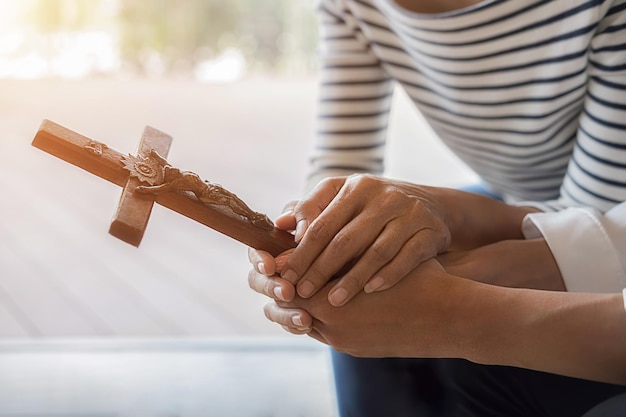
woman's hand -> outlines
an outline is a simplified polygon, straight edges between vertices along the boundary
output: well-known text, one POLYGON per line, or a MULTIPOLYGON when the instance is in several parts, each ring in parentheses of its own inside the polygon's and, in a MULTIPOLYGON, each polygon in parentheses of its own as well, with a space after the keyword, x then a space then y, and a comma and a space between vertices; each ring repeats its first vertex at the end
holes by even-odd
POLYGON ((329 293, 329 302, 335 306, 342 306, 363 289, 368 293, 385 290, 393 286, 421 263, 449 249, 468 250, 503 240, 522 239, 521 222, 524 216, 535 208, 511 206, 489 197, 452 189, 424 186, 367 175, 354 175, 349 177, 330 178, 323 181, 301 201, 292 203, 289 210, 279 219, 283 229, 295 231, 295 239, 299 244, 287 262, 281 277, 296 285, 298 295, 305 298, 312 296, 333 277, 340 277, 329 293))
POLYGON ((420 264, 448 248, 451 238, 442 208, 417 186, 367 175, 356 175, 348 177, 333 178, 322 181, 315 190, 302 200, 293 204, 291 210, 276 220, 279 227, 294 231, 298 246, 289 257, 282 273, 283 278, 296 286, 298 294, 302 297, 311 297, 334 276, 341 275, 337 282, 332 284, 327 296, 331 305, 342 306, 363 289, 367 292, 379 291, 392 287, 420 264))
POLYGON ((454 277, 444 271, 436 260, 429 260, 412 271, 404 279, 389 290, 370 294, 360 293, 347 304, 341 307, 334 307, 329 304, 327 298, 332 285, 328 284, 319 292, 311 298, 305 299, 297 297, 291 302, 279 302, 268 304, 264 310, 269 319, 283 326, 290 327, 288 316, 293 311, 308 311, 314 318, 308 335, 321 342, 332 346, 337 350, 357 356, 376 357, 392 356, 397 357, 413 357, 446 356, 449 348, 455 347, 457 343, 449 343, 450 326, 455 326, 455 303, 463 297, 460 283, 465 280, 454 277))
MULTIPOLYGON (((544 239, 508 240, 466 251, 452 251, 439 255, 437 259, 445 270, 445 275, 453 275, 503 287, 513 287, 560 291, 565 289, 559 270, 544 239)), ((310 302, 297 298, 294 285, 274 274, 282 271, 292 249, 275 259, 267 253, 249 249, 249 258, 254 267, 249 273, 249 282, 252 289, 273 299, 277 302, 266 305, 264 310, 267 317, 280 325, 286 330, 295 334, 308 334, 325 343, 331 344, 320 331, 312 328, 314 321, 312 317, 320 311, 330 315, 335 307, 330 306, 324 298, 332 288, 332 283, 325 286, 323 290, 324 295, 315 295, 310 302), (299 300, 292 304, 280 303, 285 301, 289 302, 299 300), (322 308, 325 302, 328 308, 322 308), (308 310, 312 305, 314 310, 308 310)), ((418 268, 424 280, 437 275, 446 279, 450 278, 441 274, 441 268, 432 266, 427 269, 418 268), (425 271, 434 272, 426 277, 425 271)), ((398 298, 397 303, 408 302, 404 298, 405 294, 391 289, 385 292, 398 298)), ((352 302, 336 311, 344 315, 352 302)), ((378 294, 371 294, 363 297, 374 297, 378 294)), ((417 274, 414 269, 408 276, 417 274)))

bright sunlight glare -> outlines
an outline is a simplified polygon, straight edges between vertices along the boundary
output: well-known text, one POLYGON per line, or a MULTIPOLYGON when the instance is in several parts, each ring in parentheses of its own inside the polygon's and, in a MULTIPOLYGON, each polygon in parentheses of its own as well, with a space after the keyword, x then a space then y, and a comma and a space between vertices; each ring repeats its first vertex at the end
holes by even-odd
POLYGON ((315 46, 317 37, 313 17, 313 0, 297 2, 278 0, 268 7, 256 0, 238 0, 237 4, 215 0, 181 0, 177 13, 163 13, 161 2, 145 2, 138 0, 0 0, 0 79, 32 80, 45 78, 62 79, 78 79, 92 76, 123 77, 146 76, 156 78, 169 76, 188 77, 204 83, 228 83, 238 81, 249 73, 278 70, 306 72, 313 67, 315 46))
MULTIPOLYGON (((72 1, 58 0, 49 3, 33 0, 0 0, 0 79, 35 79, 51 77, 74 79, 83 77, 96 73, 105 73, 119 69, 120 63, 115 33, 101 29, 73 29, 76 12, 72 1), (41 5, 54 6, 46 8, 41 5)), ((103 2, 109 6, 109 10, 114 10, 118 0, 110 0, 103 2)), ((110 16, 103 12, 103 20, 110 16)))
POLYGON ((18 9, 23 6, 23 4, 28 2, 17 2, 14 0, 0 0, 0 25, 4 28, 13 24, 17 22, 18 18, 18 9))

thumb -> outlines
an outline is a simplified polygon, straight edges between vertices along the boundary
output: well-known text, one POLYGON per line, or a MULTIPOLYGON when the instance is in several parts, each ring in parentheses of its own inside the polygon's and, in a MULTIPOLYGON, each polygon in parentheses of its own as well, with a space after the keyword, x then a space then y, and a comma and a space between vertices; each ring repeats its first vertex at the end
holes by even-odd
POLYGON ((295 225, 295 241, 299 243, 304 235, 309 226, 328 206, 339 193, 346 181, 346 177, 335 177, 329 178, 322 181, 306 196, 292 207, 295 225))
POLYGON ((294 214, 294 207, 298 204, 298 200, 292 200, 285 205, 282 213, 279 217, 275 219, 274 223, 279 229, 291 232, 295 230, 297 223, 294 214))

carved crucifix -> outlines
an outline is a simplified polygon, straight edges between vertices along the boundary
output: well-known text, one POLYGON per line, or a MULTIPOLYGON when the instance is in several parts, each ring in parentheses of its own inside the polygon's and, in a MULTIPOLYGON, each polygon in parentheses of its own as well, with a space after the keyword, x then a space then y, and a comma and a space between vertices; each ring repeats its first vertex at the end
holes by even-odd
POLYGON ((254 248, 271 252, 274 256, 296 246, 292 235, 275 227, 265 215, 252 210, 237 196, 219 185, 204 181, 195 173, 183 171, 173 167, 166 161, 172 141, 171 137, 151 127, 146 127, 136 155, 124 155, 97 141, 88 138, 45 119, 31 144, 36 147, 113 183, 123 187, 122 196, 109 230, 111 234, 132 245, 139 246, 145 231, 154 202, 166 207, 254 248))

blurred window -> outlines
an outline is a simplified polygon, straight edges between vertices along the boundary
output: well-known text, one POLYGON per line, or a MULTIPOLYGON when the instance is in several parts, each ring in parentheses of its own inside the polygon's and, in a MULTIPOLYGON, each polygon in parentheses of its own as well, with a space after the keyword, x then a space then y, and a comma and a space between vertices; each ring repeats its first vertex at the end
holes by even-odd
POLYGON ((162 77, 171 76, 218 82, 234 81, 247 75, 260 73, 297 74, 309 73, 315 70, 316 29, 313 0, 151 0, 7 0, 0 0, 0 78, 34 79, 51 77, 70 78, 117 75, 162 77))

